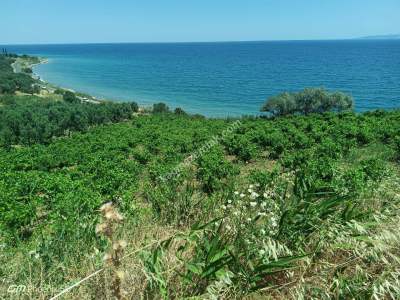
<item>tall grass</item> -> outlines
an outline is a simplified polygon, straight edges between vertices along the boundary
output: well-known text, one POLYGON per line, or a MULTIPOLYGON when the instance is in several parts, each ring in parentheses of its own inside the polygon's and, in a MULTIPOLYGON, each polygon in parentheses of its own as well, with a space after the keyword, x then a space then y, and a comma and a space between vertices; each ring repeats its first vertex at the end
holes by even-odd
POLYGON ((0 210, 0 245, 4 251, 0 253, 0 298, 17 298, 47 299, 103 267, 104 271, 65 294, 64 299, 109 299, 113 298, 144 299, 367 299, 397 299, 399 294, 399 235, 398 230, 400 198, 397 133, 398 114, 388 113, 383 116, 330 115, 286 118, 274 120, 243 120, 243 125, 228 138, 167 180, 159 180, 160 176, 167 174, 204 142, 227 127, 230 122, 167 115, 140 117, 131 122, 94 128, 83 134, 76 134, 48 145, 13 149, 0 157, 0 210), (24 291, 9 290, 11 285, 24 286, 24 291), (124 222, 119 222, 117 211, 124 215, 124 222), (101 207, 106 200, 112 200, 112 208, 108 205, 101 207))

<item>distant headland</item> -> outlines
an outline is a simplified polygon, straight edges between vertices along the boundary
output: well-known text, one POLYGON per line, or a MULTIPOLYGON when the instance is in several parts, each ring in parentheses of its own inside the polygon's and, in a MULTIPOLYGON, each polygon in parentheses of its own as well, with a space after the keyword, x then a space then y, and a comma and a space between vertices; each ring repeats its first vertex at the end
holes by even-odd
POLYGON ((387 35, 381 35, 367 36, 356 38, 359 39, 377 40, 395 40, 400 39, 400 34, 389 34, 387 35))

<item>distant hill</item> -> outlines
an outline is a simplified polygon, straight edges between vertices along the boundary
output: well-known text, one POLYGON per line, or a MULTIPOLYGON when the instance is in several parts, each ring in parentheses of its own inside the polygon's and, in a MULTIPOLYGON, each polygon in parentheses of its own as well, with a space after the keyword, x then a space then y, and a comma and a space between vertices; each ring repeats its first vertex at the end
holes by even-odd
POLYGON ((382 35, 368 36, 357 38, 360 39, 400 39, 400 34, 391 34, 389 35, 382 35))

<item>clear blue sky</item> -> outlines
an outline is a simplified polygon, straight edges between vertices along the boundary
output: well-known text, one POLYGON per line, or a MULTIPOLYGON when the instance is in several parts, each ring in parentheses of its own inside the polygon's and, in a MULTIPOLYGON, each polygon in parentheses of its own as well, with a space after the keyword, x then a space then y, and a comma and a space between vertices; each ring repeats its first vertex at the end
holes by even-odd
POLYGON ((279 40, 296 39, 324 39, 347 38, 362 36, 400 33, 400 0, 140 0, 1 0, 0 8, 0 44, 25 43, 136 42, 201 41, 279 40))

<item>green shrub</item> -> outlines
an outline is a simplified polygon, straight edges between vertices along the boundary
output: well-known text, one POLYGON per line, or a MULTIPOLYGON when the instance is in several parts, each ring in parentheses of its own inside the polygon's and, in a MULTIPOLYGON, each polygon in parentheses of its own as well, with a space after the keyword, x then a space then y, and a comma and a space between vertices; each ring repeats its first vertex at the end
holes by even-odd
POLYGON ((157 104, 153 104, 153 110, 152 108, 153 113, 165 113, 169 112, 169 107, 164 103, 155 103, 157 104))
POLYGON ((203 188, 205 192, 209 193, 209 194, 221 188, 223 185, 222 181, 232 175, 238 173, 233 164, 225 159, 223 150, 219 147, 214 147, 207 152, 200 156, 197 162, 198 168, 197 176, 203 184, 203 188))
POLYGON ((316 156, 321 157, 325 157, 330 158, 337 159, 341 157, 343 153, 343 150, 340 143, 336 142, 329 138, 327 138, 322 142, 316 146, 315 153, 316 151, 316 156))
POLYGON ((54 91, 55 94, 62 95, 64 94, 65 90, 58 88, 54 91))
POLYGON ((133 151, 130 152, 133 158, 139 162, 139 163, 144 164, 148 163, 150 160, 152 155, 151 154, 146 148, 142 147, 137 147, 131 150, 133 151))
POLYGON ((79 97, 78 99, 74 92, 69 91, 65 91, 63 95, 63 99, 65 102, 72 103, 79 103, 80 101, 79 97))
POLYGON ((356 137, 358 144, 362 146, 368 144, 372 142, 374 137, 374 133, 368 128, 360 128, 360 129, 356 137))
POLYGON ((249 178, 249 182, 262 188, 264 188, 269 185, 276 179, 278 174, 277 171, 273 171, 259 170, 252 170, 250 173, 249 178))
POLYGON ((286 151, 290 150, 292 146, 291 146, 290 142, 287 137, 287 136, 282 133, 276 131, 270 133, 266 135, 266 139, 264 143, 267 145, 267 149, 269 153, 269 157, 272 159, 277 159, 286 151))
POLYGON ((176 109, 175 107, 174 114, 179 115, 187 115, 187 114, 182 108, 178 107, 176 109))
POLYGON ((361 162, 361 168, 366 175, 369 179, 375 182, 380 182, 386 174, 387 170, 385 163, 385 162, 379 159, 375 158, 370 158, 372 159, 368 159, 361 162))
POLYGON ((130 107, 133 113, 134 112, 138 112, 139 108, 138 104, 135 102, 129 102, 130 107))
POLYGON ((33 72, 31 68, 24 68, 23 71, 25 73, 32 74, 33 72))
POLYGON ((253 143, 246 136, 242 136, 236 135, 227 140, 225 143, 227 149, 229 154, 234 155, 235 155, 241 160, 247 162, 257 157, 258 156, 260 151, 257 146, 253 143))

